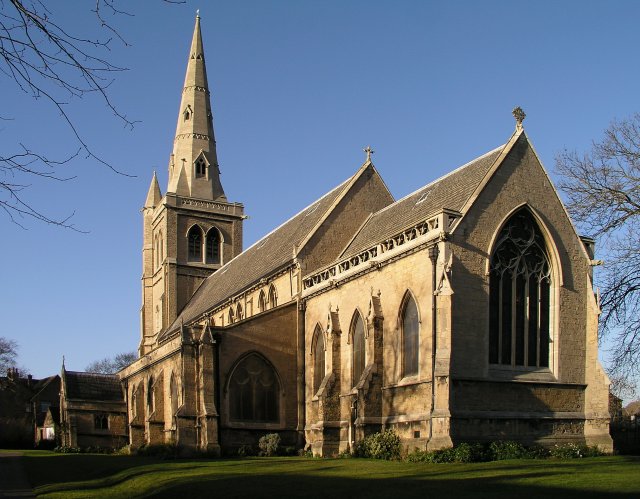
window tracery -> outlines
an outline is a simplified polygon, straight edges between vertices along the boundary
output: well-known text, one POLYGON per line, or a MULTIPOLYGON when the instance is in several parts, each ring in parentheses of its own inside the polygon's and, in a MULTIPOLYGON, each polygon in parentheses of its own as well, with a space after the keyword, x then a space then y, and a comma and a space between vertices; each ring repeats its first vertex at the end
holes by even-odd
POLYGON ((264 423, 274 423, 279 421, 279 411, 280 385, 274 369, 260 356, 256 354, 250 354, 239 362, 231 377, 229 387, 230 421, 264 423))
POLYGON ((537 368, 549 366, 550 317, 552 276, 550 262, 542 234, 531 213, 526 209, 521 209, 508 220, 498 236, 490 263, 490 341, 489 360, 491 364, 537 368))

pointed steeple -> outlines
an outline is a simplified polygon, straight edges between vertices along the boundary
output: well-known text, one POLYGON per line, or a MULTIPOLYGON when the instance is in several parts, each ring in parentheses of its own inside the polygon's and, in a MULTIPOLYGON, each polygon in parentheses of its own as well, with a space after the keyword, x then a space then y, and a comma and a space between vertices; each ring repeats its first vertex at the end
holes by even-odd
POLYGON ((192 39, 179 112, 173 149, 169 164, 169 180, 167 192, 207 200, 226 199, 220 180, 213 124, 203 46, 200 28, 200 17, 197 15, 192 39), (183 175, 188 187, 188 192, 178 188, 179 181, 183 175))
POLYGON ((154 171, 150 186, 149 188, 144 206, 146 208, 152 208, 158 206, 162 198, 162 196, 156 175, 156 172, 154 171))

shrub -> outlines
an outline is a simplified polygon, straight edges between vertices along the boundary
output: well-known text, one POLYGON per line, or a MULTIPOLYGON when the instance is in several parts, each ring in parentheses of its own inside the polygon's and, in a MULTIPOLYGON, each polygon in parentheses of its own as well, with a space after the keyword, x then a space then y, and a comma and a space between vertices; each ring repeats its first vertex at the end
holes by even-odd
POLYGON ((568 459, 573 458, 594 457, 602 455, 602 452, 595 446, 580 445, 573 443, 569 443, 560 445, 556 444, 553 448, 550 449, 550 454, 552 458, 568 459))
POLYGON ((401 446, 399 437, 394 431, 389 429, 379 433, 375 433, 366 437, 357 443, 355 448, 354 455, 358 457, 365 457, 369 458, 391 460, 400 458, 401 446))
POLYGON ((82 451, 79 447, 63 446, 59 446, 54 448, 54 452, 66 454, 73 453, 81 453, 82 451))
POLYGON ((149 445, 144 445, 137 449, 136 454, 140 456, 157 457, 161 459, 174 459, 178 457, 179 451, 179 447, 174 444, 153 444, 149 445))
POLYGON ((444 463, 464 463, 479 462, 488 460, 488 456, 483 445, 476 443, 472 444, 468 443, 462 443, 455 447, 431 451, 415 450, 407 456, 407 460, 411 462, 444 463))
POLYGON ((256 454, 255 451, 252 446, 248 445, 243 445, 238 448, 237 455, 240 457, 254 456, 256 454))
POLYGON ((489 454, 489 460, 497 460, 520 459, 529 457, 527 450, 522 444, 512 441, 494 441, 489 446, 488 452, 489 454))
POLYGON ((260 451, 259 456, 277 456, 280 445, 281 439, 279 435, 280 434, 272 433, 271 434, 267 434, 261 437, 258 444, 260 451))

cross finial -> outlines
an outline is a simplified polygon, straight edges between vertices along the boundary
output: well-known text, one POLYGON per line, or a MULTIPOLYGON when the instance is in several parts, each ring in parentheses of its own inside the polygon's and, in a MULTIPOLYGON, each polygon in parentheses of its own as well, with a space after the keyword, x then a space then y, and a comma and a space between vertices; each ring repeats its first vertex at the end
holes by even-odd
POLYGON ((516 120, 516 128, 517 130, 521 130, 523 126, 522 127, 522 122, 523 122, 526 116, 526 115, 522 108, 518 106, 513 109, 512 113, 514 117, 516 120))
POLYGON ((368 146, 362 150, 366 153, 366 161, 369 162, 371 161, 371 154, 375 153, 375 151, 370 148, 372 147, 368 146))

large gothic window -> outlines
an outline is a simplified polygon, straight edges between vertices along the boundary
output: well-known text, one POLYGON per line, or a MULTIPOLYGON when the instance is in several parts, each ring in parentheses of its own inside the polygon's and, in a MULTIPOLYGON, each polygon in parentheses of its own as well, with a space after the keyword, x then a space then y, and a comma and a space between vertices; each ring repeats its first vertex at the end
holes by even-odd
POLYGON ((275 423, 279 422, 279 409, 280 387, 278 379, 274 370, 263 358, 256 354, 250 354, 241 361, 233 372, 229 385, 230 420, 240 422, 275 423))
POLYGON ((199 226, 195 225, 188 231, 188 261, 202 261, 202 231, 199 226))
POLYGON ((410 293, 407 293, 403 304, 402 315, 402 350, 403 354, 402 361, 403 377, 418 375, 419 357, 419 327, 418 310, 415 301, 410 293))
POLYGON ((354 387, 357 384, 361 377, 365 367, 365 338, 364 323, 360 314, 357 311, 352 321, 351 332, 353 345, 352 358, 352 381, 354 387))
POLYGON ((218 229, 214 227, 207 233, 206 242, 206 263, 211 264, 220 264, 220 248, 221 238, 218 229))
POLYGON ((325 348, 324 335, 320 327, 318 325, 315 330, 315 344, 313 352, 314 358, 314 375, 313 390, 315 394, 318 391, 325 375, 325 348))
POLYGON ((531 213, 523 208, 515 213, 501 230, 491 257, 490 270, 490 344, 489 363, 510 366, 520 366, 532 368, 549 366, 550 316, 551 297, 551 270, 544 240, 539 228, 531 213))

